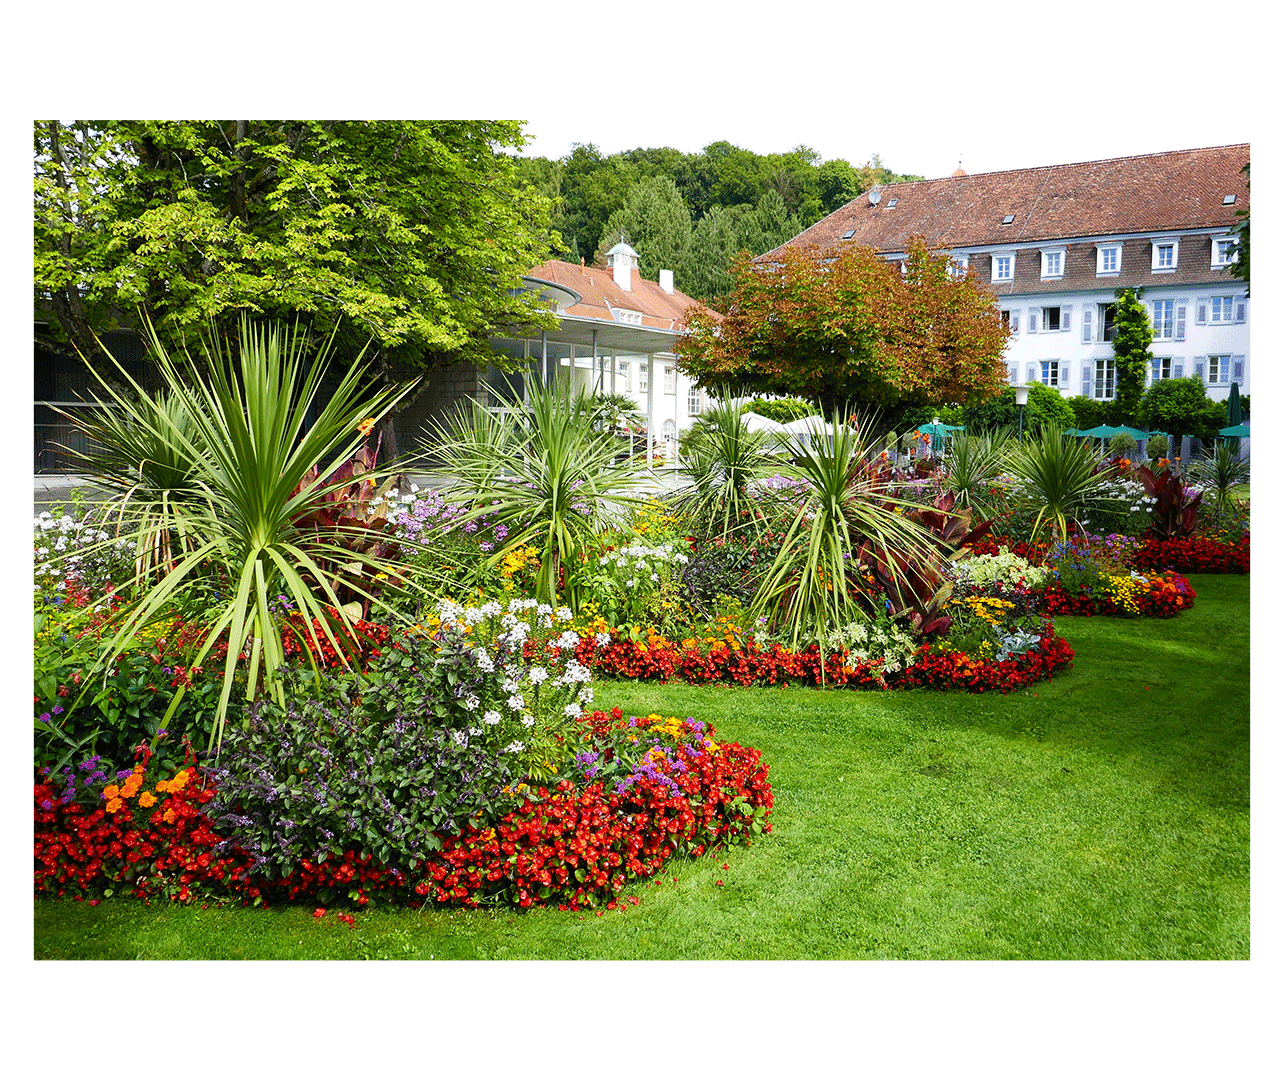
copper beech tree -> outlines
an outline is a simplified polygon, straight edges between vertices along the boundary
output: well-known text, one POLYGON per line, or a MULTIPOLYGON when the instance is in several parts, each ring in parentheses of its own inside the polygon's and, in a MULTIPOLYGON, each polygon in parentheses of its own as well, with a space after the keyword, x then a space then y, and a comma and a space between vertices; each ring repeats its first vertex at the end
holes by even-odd
POLYGON ((954 276, 948 256, 931 251, 921 239, 913 239, 903 262, 888 261, 867 247, 849 246, 838 249, 790 247, 768 264, 742 257, 734 267, 735 285, 727 313, 720 318, 697 309, 688 312, 688 329, 676 346, 680 364, 703 388, 726 384, 738 390, 802 396, 816 401, 827 416, 837 408, 879 411, 887 428, 910 407, 952 404, 975 405, 999 393, 1008 382, 1003 354, 1009 331, 992 297, 972 275, 954 276))

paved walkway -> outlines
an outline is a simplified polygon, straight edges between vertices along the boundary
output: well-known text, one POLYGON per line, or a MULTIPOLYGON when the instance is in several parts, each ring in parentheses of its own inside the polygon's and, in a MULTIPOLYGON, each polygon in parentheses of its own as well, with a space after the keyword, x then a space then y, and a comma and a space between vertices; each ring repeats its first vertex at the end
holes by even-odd
MULTIPOLYGON (((83 489, 92 502, 96 492, 101 496, 101 491, 86 476, 69 474, 43 474, 34 476, 34 491, 33 502, 35 515, 54 506, 70 504, 72 489, 83 489)), ((408 479, 422 489, 441 489, 450 483, 452 477, 437 473, 410 473, 408 479)), ((671 469, 654 472, 652 481, 646 485, 647 489, 659 493, 671 491, 677 486, 677 476, 671 469)))

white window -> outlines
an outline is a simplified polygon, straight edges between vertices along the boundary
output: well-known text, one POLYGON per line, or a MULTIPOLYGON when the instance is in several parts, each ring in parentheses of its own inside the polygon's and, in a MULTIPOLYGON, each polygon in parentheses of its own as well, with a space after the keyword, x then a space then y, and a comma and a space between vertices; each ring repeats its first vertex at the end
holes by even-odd
POLYGON ((1041 361, 1039 366, 1040 370, 1039 378, 1043 385, 1051 387, 1058 387, 1059 361, 1055 360, 1049 361, 1041 361))
POLYGON ((675 450, 678 436, 675 422, 671 419, 666 419, 661 426, 661 436, 665 444, 665 451, 666 457, 670 457, 675 450))
POLYGON ((638 384, 637 393, 647 393, 649 386, 649 365, 645 362, 638 364, 638 384))
POLYGON ((1151 367, 1149 374, 1151 384, 1152 383, 1162 380, 1173 378, 1172 357, 1153 357, 1151 367))
POLYGON ((995 253, 991 255, 992 282, 999 282, 1012 281, 1014 277, 1015 252, 1005 252, 1003 253, 995 253))
POLYGON ((1041 249, 1041 279, 1058 279, 1064 276, 1067 248, 1063 247, 1047 249, 1041 249))
POLYGON ((632 325, 642 325, 642 317, 641 313, 620 308, 615 308, 614 313, 617 321, 621 323, 632 325))
POLYGON ((630 391, 630 365, 627 361, 621 360, 616 360, 616 380, 615 387, 616 391, 626 393, 630 391))
POLYGON ((950 257, 949 269, 951 277, 957 279, 961 279, 966 276, 968 269, 969 255, 954 255, 950 257))
POLYGON ((1094 372, 1093 397, 1099 399, 1113 399, 1115 391, 1115 361, 1111 359, 1095 360, 1094 372))
POLYGON ((1171 299, 1153 301, 1151 319, 1155 339, 1173 339, 1175 335, 1175 301, 1171 299))
POLYGON ((1236 321, 1235 314, 1235 298, 1231 296, 1215 296, 1210 299, 1209 321, 1213 323, 1230 323, 1236 321))
POLYGON ((1044 332, 1057 332, 1069 330, 1071 322, 1071 305, 1031 309, 1031 330, 1037 329, 1044 332), (1037 326, 1035 317, 1037 313, 1037 326))
POLYGON ((693 385, 688 389, 687 408, 687 412, 688 416, 697 416, 701 414, 703 403, 703 394, 698 388, 693 385))
POLYGON ((670 365, 666 365, 663 370, 663 392, 666 394, 675 394, 675 371, 674 367, 670 365))
POLYGON ((1227 355, 1211 355, 1207 358, 1206 377, 1206 384, 1211 385, 1225 385, 1231 382, 1231 357, 1227 355))
POLYGON ((1119 274, 1121 266, 1121 243, 1103 243, 1097 245, 1097 276, 1114 276, 1119 274))
POLYGON ((1176 269, 1178 256, 1178 241, 1174 239, 1152 240, 1152 272, 1170 272, 1176 269))
POLYGON ((1238 257, 1237 246, 1235 239, 1228 237, 1214 237, 1212 241, 1212 268, 1226 267, 1237 261, 1238 257))

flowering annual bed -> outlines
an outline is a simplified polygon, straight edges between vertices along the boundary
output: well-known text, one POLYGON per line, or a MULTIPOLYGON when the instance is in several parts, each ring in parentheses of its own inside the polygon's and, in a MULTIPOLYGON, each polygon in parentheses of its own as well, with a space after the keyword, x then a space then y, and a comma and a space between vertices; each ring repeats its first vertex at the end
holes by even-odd
POLYGON ((1137 568, 1172 570, 1184 573, 1218 574, 1229 573, 1248 574, 1250 569, 1250 537, 1246 534, 1236 542, 1223 543, 1204 537, 1178 538, 1144 538, 1136 555, 1134 564, 1137 568))
POLYGON ((1171 618, 1192 606, 1196 598, 1195 591, 1186 578, 1172 570, 1157 574, 1122 574, 1103 576, 1104 584, 1087 592, 1053 583, 1044 589, 1042 595, 1045 610, 1052 615, 1090 615, 1141 616, 1157 618, 1171 618))
POLYGON ((979 692, 996 689, 1004 693, 1050 677, 1070 665, 1074 654, 1067 642, 1053 633, 1050 624, 1022 653, 1007 657, 970 657, 954 649, 942 654, 929 642, 923 642, 908 663, 894 668, 880 660, 855 659, 847 649, 826 652, 823 667, 817 643, 795 652, 776 642, 761 646, 750 634, 735 642, 701 643, 691 638, 676 644, 652 633, 644 643, 614 636, 610 644, 590 652, 588 661, 598 673, 663 681, 679 678, 692 682, 727 682, 744 686, 797 684, 872 689, 918 686, 979 692))
POLYGON ((758 751, 716 741, 700 722, 655 716, 625 721, 618 709, 609 714, 598 711, 582 721, 583 738, 571 772, 550 785, 513 789, 510 809, 500 817, 436 837, 436 849, 412 866, 387 864, 357 844, 299 854, 288 874, 262 872, 267 860, 250 855, 238 841, 236 814, 218 811, 219 793, 210 770, 188 765, 171 778, 148 783, 146 758, 123 776, 107 777, 92 758, 78 768, 39 776, 35 786, 35 892, 83 899, 127 891, 140 898, 164 897, 185 902, 197 897, 259 903, 308 899, 328 903, 342 894, 359 906, 380 898, 416 906, 426 901, 469 906, 501 900, 525 907, 555 903, 564 908, 616 907, 629 882, 654 875, 671 857, 740 842, 770 831, 771 789, 758 751))

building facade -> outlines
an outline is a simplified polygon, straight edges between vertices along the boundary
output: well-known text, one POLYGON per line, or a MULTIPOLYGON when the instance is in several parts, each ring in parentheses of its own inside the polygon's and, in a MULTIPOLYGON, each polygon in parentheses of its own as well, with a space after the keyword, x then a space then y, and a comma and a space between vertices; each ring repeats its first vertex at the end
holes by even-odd
POLYGON ((525 280, 527 287, 542 292, 557 312, 558 327, 533 335, 493 338, 492 349, 511 362, 507 373, 497 364, 485 369, 468 364, 449 365, 435 372, 417 406, 405 411, 398 419, 398 439, 405 442, 469 398, 495 408, 522 398, 528 381, 557 381, 571 391, 598 391, 626 396, 644 418, 645 437, 667 466, 676 464, 679 433, 693 424, 706 405, 705 395, 678 368, 673 346, 685 328, 686 311, 700 303, 675 288, 672 271, 660 271, 658 283, 640 278, 637 252, 622 242, 609 251, 607 269, 551 260, 531 269, 525 280))
POLYGON ((1224 399, 1235 382, 1243 395, 1251 392, 1250 309, 1247 284, 1228 273, 1237 258, 1232 230, 1248 207, 1248 144, 1237 145, 974 175, 959 170, 945 179, 891 184, 862 195, 794 238, 784 246, 862 244, 893 260, 904 256, 910 237, 922 236, 931 247, 949 252, 959 273, 973 273, 994 295, 1012 330, 1006 357, 1012 384, 1040 382, 1065 394, 1111 400, 1114 395, 1113 321, 1115 292, 1127 286, 1140 290, 1153 324, 1152 364, 1146 380, 1199 376, 1211 398, 1224 399))

